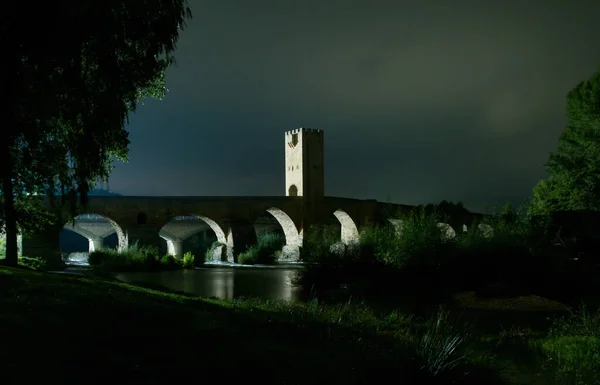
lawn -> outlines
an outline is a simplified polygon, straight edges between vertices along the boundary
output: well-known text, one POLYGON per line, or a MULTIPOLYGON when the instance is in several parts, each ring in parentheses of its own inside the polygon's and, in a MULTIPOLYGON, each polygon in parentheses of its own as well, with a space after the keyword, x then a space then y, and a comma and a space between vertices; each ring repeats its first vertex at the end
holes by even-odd
POLYGON ((226 383, 245 381, 259 381, 264 384, 374 384, 395 382, 405 384, 483 384, 520 383, 559 384, 555 371, 541 366, 550 356, 540 355, 538 345, 559 355, 566 348, 570 355, 565 365, 576 365, 579 358, 594 360, 599 341, 564 331, 551 337, 547 332, 550 318, 567 312, 562 305, 536 297, 508 301, 514 308, 499 300, 478 300, 467 294, 457 297, 452 312, 442 310, 420 318, 397 311, 375 312, 363 306, 350 305, 290 304, 257 300, 222 301, 214 299, 204 299, 124 284, 113 280, 38 272, 22 268, 0 267, 0 327, 3 332, 0 368, 5 384, 61 384, 71 382, 133 384, 193 384, 211 381, 226 383), (535 303, 534 312, 522 307, 535 303))
MULTIPOLYGON (((257 301, 224 301, 200 299, 132 286, 112 281, 63 275, 0 267, 0 327, 3 332, 1 370, 5 384, 51 384, 75 381, 86 383, 158 383, 171 384, 198 383, 215 380, 222 383, 237 381, 259 381, 264 384, 292 384, 337 383, 341 384, 388 383, 390 379, 405 378, 407 384, 429 382, 433 374, 424 369, 410 345, 373 328, 376 321, 370 313, 314 306, 295 306, 257 301)), ((389 329, 398 329, 405 319, 389 320, 389 329)))

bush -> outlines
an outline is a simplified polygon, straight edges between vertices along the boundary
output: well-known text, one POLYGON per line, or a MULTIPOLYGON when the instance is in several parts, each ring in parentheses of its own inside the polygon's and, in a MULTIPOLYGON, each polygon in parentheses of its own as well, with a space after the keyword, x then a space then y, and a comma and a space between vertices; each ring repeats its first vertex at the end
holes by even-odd
POLYGON ((182 266, 187 269, 193 269, 195 266, 195 259, 194 255, 190 252, 186 252, 183 257, 182 266))
POLYGON ((334 254, 329 247, 339 238, 327 237, 324 228, 312 228, 305 238, 304 260, 318 265, 309 265, 297 282, 307 290, 318 291, 333 289, 341 285, 349 287, 352 295, 367 294, 394 296, 404 292, 413 292, 418 286, 418 293, 424 296, 447 297, 458 291, 471 290, 482 291, 492 284, 500 296, 507 290, 512 293, 524 293, 541 286, 543 282, 536 282, 536 271, 550 269, 551 261, 544 257, 546 238, 545 222, 535 222, 522 211, 516 212, 507 206, 500 215, 487 216, 471 223, 467 230, 456 228, 454 237, 445 236, 438 224, 452 222, 433 208, 415 210, 402 220, 401 230, 391 224, 365 227, 361 229, 358 253, 334 254))
MULTIPOLYGON (((61 261, 49 261, 45 258, 39 257, 33 257, 23 256, 21 252, 21 247, 19 244, 18 255, 18 263, 19 265, 33 270, 44 271, 56 269, 60 269, 64 267, 64 263, 61 261)), ((0 232, 0 260, 5 259, 6 255, 6 241, 5 234, 0 232)))
POLYGON ((331 251, 331 246, 340 240, 341 232, 339 226, 313 225, 306 230, 303 238, 304 244, 301 250, 301 258, 304 262, 311 263, 316 263, 333 262, 338 260, 339 256, 331 251))
POLYGON ((284 237, 276 233, 268 233, 259 237, 256 245, 252 245, 244 252, 239 254, 238 259, 238 263, 245 264, 271 264, 275 263, 285 243, 284 237))
POLYGON ((390 286, 398 287, 399 278, 398 273, 409 265, 415 265, 419 262, 427 263, 442 244, 436 218, 420 212, 409 216, 404 221, 400 234, 392 224, 366 227, 361 229, 358 249, 351 252, 334 252, 331 246, 340 242, 340 227, 312 226, 304 237, 303 260, 311 263, 298 277, 295 282, 314 294, 340 289, 340 285, 346 287, 350 294, 355 296, 370 295, 390 294, 390 286))
POLYGON ((218 261, 222 261, 224 256, 223 253, 226 253, 226 245, 218 241, 214 241, 211 245, 206 251, 204 255, 204 260, 200 261, 196 261, 198 266, 206 261, 211 261, 215 260, 215 255, 214 254, 217 249, 217 248, 221 247, 221 255, 219 259, 218 257, 218 261))
POLYGON ((33 270, 39 271, 43 271, 58 270, 63 269, 66 265, 60 260, 48 260, 42 257, 35 257, 19 256, 19 260, 18 262, 20 266, 23 266, 33 270))
POLYGON ((19 265, 27 267, 31 269, 36 270, 43 271, 48 270, 50 264, 46 261, 46 259, 38 257, 19 257, 19 262, 18 260, 19 265))
POLYGON ((402 244, 395 228, 391 225, 386 226, 370 227, 364 228, 360 235, 359 250, 358 254, 360 259, 370 260, 376 262, 393 265, 402 265, 404 261, 400 260, 404 255, 402 251, 402 244))
POLYGON ((445 251, 443 247, 454 240, 449 240, 443 237, 438 224, 441 220, 436 212, 429 214, 424 210, 410 214, 404 221, 400 236, 401 251, 398 256, 395 265, 400 267, 404 265, 427 265, 436 264, 438 258, 443 256, 440 252, 445 251))
POLYGON ((153 246, 139 246, 137 242, 122 251, 118 251, 114 249, 104 248, 90 253, 88 261, 90 265, 101 269, 113 271, 132 271, 136 270, 141 271, 167 269, 171 269, 181 267, 174 257, 159 257, 159 249, 153 246))
POLYGON ((178 261, 173 255, 167 254, 160 259, 160 264, 165 267, 176 267, 179 265, 178 261))

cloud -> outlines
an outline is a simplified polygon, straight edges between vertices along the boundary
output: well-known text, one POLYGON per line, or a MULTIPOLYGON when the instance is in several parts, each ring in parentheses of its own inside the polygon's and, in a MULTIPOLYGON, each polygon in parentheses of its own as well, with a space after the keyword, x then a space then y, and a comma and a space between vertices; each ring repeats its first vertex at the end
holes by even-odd
MULTIPOLYGON (((182 34, 177 55, 178 65, 168 72, 169 96, 140 110, 131 122, 132 164, 114 171, 117 179, 151 166, 146 160, 156 156, 169 167, 153 169, 157 179, 170 180, 161 191, 206 191, 207 195, 276 194, 283 192, 283 131, 303 126, 325 128, 327 194, 382 199, 391 194, 396 201, 436 201, 447 199, 481 201, 526 196, 537 179, 544 176, 543 165, 564 126, 564 106, 566 93, 600 66, 600 52, 597 48, 599 2, 581 0, 576 7, 560 1, 548 1, 536 7, 535 2, 425 1, 254 1, 190 1, 194 17, 182 34), (181 169, 181 174, 168 174, 167 169, 181 169)), ((144 191, 152 182, 138 181, 139 191, 144 191)))

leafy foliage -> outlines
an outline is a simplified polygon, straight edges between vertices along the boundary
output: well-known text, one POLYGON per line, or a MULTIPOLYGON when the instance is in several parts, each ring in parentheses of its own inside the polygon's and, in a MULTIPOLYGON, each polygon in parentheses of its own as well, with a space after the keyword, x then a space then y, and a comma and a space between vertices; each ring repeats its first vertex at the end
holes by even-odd
MULTIPOLYGON (((37 231, 41 231, 54 222, 55 218, 54 214, 44 209, 41 198, 37 196, 25 195, 21 195, 15 198, 15 211, 17 215, 17 228, 20 234, 26 237, 37 231)), ((0 204, 0 229, 3 228, 5 224, 4 205, 0 204)), ((3 201, 0 198, 0 203, 3 201)))
POLYGON ((195 266, 195 256, 189 251, 184 254, 182 263, 182 267, 188 269, 193 269, 195 266))
POLYGON ((283 236, 277 233, 268 233, 258 237, 257 244, 251 246, 245 251, 238 256, 238 262, 242 264, 273 264, 277 259, 278 255, 285 243, 285 240, 283 236))
POLYGON ((169 255, 161 257, 157 247, 145 245, 140 245, 136 242, 124 250, 120 251, 109 248, 105 248, 89 253, 88 263, 96 269, 107 271, 149 271, 181 268, 181 263, 172 256, 169 255))
POLYGON ((301 250, 303 261, 309 263, 317 263, 327 261, 332 261, 338 258, 331 250, 331 246, 340 240, 341 230, 338 226, 316 225, 312 225, 307 229, 305 230, 304 239, 304 244, 301 250))
POLYGON ((600 210, 600 69, 588 79, 579 84, 567 95, 567 114, 568 122, 566 127, 559 139, 557 151, 551 154, 546 165, 550 178, 539 182, 534 188, 531 210, 533 214, 544 214, 559 210, 600 210))
POLYGON ((204 253, 204 257, 202 260, 202 255, 196 257, 196 265, 200 265, 207 261, 214 261, 212 260, 221 261, 225 257, 226 259, 226 253, 227 247, 225 244, 218 241, 214 241, 210 246, 204 253), (219 251, 217 254, 217 249, 219 251))
MULTIPOLYGON (((519 295, 528 291, 530 286, 541 284, 538 279, 532 279, 531 272, 554 268, 554 263, 559 263, 558 258, 545 258, 551 246, 545 222, 538 223, 537 218, 526 215, 526 209, 515 210, 511 205, 507 205, 496 215, 481 216, 469 223, 465 232, 461 224, 448 233, 439 223, 449 220, 438 211, 421 207, 404 217, 400 223, 365 226, 361 228, 359 246, 357 252, 334 257, 329 253, 311 256, 311 262, 320 264, 307 266, 296 282, 305 288, 306 293, 333 293, 343 286, 351 296, 380 298, 406 294, 416 287, 421 300, 437 300, 439 296, 446 297, 461 291, 475 291, 480 295, 500 292, 509 295, 519 295)), ((319 238, 307 237, 304 245, 310 250, 321 250, 320 246, 309 242, 319 242, 319 238)))
POLYGON ((0 73, 9 100, 1 106, 5 122, 0 150, 0 172, 7 236, 7 253, 11 263, 16 264, 16 201, 25 194, 62 192, 62 203, 70 201, 71 214, 75 214, 78 195, 84 205, 88 193, 96 180, 107 180, 114 159, 126 161, 129 141, 124 123, 140 101, 147 97, 162 98, 166 92, 164 71, 173 61, 172 53, 185 20, 191 16, 185 0, 152 0, 141 2, 114 0, 99 2, 84 1, 74 2, 64 0, 31 7, 23 2, 4 9, 0 18, 0 43, 3 47, 3 69, 0 73), (22 32, 22 15, 27 15, 28 23, 44 30, 43 34, 22 32))

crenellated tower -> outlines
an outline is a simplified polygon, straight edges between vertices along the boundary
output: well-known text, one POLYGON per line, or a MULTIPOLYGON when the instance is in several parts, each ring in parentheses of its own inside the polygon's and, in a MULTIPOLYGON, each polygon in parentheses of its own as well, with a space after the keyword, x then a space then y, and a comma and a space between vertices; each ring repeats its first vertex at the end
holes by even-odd
POLYGON ((285 132, 285 140, 286 196, 302 196, 314 201, 324 197, 324 143, 323 130, 317 129, 301 128, 285 132))

